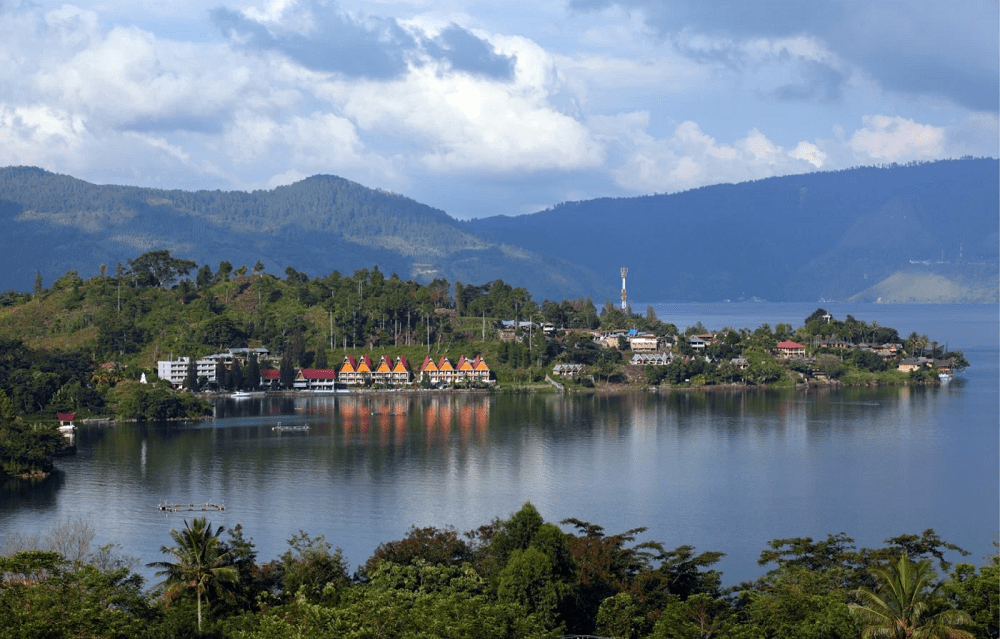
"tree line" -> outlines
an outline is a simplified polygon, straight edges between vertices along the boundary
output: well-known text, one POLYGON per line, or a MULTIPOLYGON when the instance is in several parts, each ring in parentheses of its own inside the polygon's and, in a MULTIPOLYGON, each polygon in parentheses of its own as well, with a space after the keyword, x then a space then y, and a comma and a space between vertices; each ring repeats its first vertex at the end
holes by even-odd
POLYGON ((820 540, 793 538, 771 540, 757 562, 768 571, 758 579, 724 588, 716 565, 723 552, 698 552, 688 544, 671 550, 654 541, 640 541, 644 527, 612 534, 596 524, 571 518, 554 525, 527 502, 518 512, 462 534, 450 527, 411 528, 403 539, 383 543, 352 575, 343 553, 324 538, 300 531, 288 540, 288 549, 279 558, 262 562, 242 526, 224 530, 199 517, 174 530, 160 560, 149 562, 159 581, 149 591, 134 570, 138 560, 121 557, 112 545, 90 550, 94 531, 83 521, 63 525, 45 539, 14 536, 0 560, 0 637, 230 637, 475 638, 593 636, 622 638, 716 638, 997 637, 1000 564, 996 553, 979 566, 963 562, 953 566, 945 556, 969 554, 930 531, 887 539, 883 548, 859 548, 843 533, 820 540))

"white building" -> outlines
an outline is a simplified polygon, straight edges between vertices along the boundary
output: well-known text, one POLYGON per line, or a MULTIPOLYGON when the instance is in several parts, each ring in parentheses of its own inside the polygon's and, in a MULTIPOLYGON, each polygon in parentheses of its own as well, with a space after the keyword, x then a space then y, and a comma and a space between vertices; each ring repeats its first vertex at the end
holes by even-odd
MULTIPOLYGON (((181 357, 175 360, 158 361, 157 372, 159 378, 167 380, 175 387, 182 387, 187 374, 190 358, 186 357, 181 357)), ((217 361, 227 359, 227 355, 216 354, 195 361, 196 369, 197 378, 205 377, 209 382, 216 382, 217 361)))

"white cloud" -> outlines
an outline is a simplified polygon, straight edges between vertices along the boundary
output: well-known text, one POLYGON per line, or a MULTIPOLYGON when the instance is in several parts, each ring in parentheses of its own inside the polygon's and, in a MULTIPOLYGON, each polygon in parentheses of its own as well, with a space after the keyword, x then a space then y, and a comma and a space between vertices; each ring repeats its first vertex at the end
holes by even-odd
POLYGON ((517 56, 515 78, 511 83, 460 73, 448 73, 433 63, 411 67, 405 77, 389 82, 333 83, 324 90, 330 101, 342 104, 343 113, 366 132, 381 133, 422 145, 417 155, 425 167, 438 172, 463 172, 472 170, 503 173, 539 170, 570 170, 594 166, 603 161, 602 149, 581 122, 553 108, 549 98, 561 88, 561 82, 550 56, 534 43, 520 38, 498 38, 494 44, 502 55, 517 56))
POLYGON ((874 115, 866 115, 862 119, 865 126, 855 131, 850 140, 850 147, 859 161, 866 164, 873 161, 892 162, 903 162, 929 159, 940 157, 943 152, 945 139, 944 128, 918 123, 911 119, 898 116, 874 115))
POLYGON ((808 162, 818 169, 823 167, 828 155, 822 151, 817 145, 804 141, 800 141, 795 148, 791 151, 789 155, 796 159, 808 162))
POLYGON ((678 191, 721 182, 737 182, 784 174, 805 172, 814 168, 812 162, 823 153, 811 143, 802 142, 790 153, 754 128, 745 137, 728 144, 720 143, 702 130, 696 122, 686 121, 676 127, 671 137, 657 140, 643 132, 633 133, 632 148, 623 164, 612 172, 619 185, 637 193, 678 191), (811 148, 815 150, 811 154, 806 152, 811 148))

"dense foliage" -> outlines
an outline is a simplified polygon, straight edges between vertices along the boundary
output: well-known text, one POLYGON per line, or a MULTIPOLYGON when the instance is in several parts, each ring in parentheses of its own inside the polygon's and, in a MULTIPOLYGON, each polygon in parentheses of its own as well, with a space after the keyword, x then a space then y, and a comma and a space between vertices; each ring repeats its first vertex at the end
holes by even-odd
POLYGON ((412 528, 404 539, 384 543, 354 576, 349 573, 347 560, 323 538, 301 532, 289 539, 289 550, 277 559, 260 564, 253 543, 239 526, 224 532, 199 518, 170 533, 176 545, 163 548, 167 561, 154 562, 164 580, 149 592, 121 560, 109 561, 106 550, 93 554, 82 544, 71 561, 44 542, 0 556, 0 637, 150 637, 206 636, 251 639, 270 637, 510 638, 586 635, 631 638, 853 638, 882 635, 877 629, 887 615, 899 614, 911 636, 997 637, 1000 586, 997 554, 981 567, 963 562, 952 568, 943 553, 967 554, 928 531, 886 540, 884 548, 857 548, 843 533, 818 541, 808 538, 775 539, 761 555, 760 564, 771 569, 759 579, 725 589, 715 565, 722 552, 697 552, 689 545, 670 550, 653 541, 637 541, 644 528, 609 535, 599 525, 575 519, 549 524, 529 502, 518 512, 459 536, 452 528, 412 528), (931 570, 932 560, 949 576, 939 579, 931 570))

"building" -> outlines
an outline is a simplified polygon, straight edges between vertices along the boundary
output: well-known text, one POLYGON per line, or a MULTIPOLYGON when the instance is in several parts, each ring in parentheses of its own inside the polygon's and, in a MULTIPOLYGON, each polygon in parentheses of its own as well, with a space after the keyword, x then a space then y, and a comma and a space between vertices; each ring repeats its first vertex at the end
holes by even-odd
POLYGON ((584 365, 576 363, 563 363, 559 364, 555 364, 553 370, 553 375, 563 377, 574 377, 580 375, 584 369, 584 365))
POLYGON ((292 387, 297 390, 322 391, 333 391, 335 388, 336 372, 334 369, 301 369, 297 373, 292 387))
POLYGON ((629 342, 631 350, 635 352, 655 352, 660 350, 662 342, 654 333, 642 332, 629 335, 629 342))
POLYGON ((806 347, 793 341, 784 341, 776 345, 778 357, 786 359, 799 358, 805 357, 806 353, 806 347))
MULTIPOLYGON (((167 381, 176 388, 180 388, 186 379, 191 358, 181 357, 175 360, 157 362, 157 374, 159 378, 167 381)), ((204 378, 211 383, 217 381, 216 377, 217 365, 220 360, 225 361, 226 354, 208 355, 195 361, 196 371, 196 378, 204 378)))

